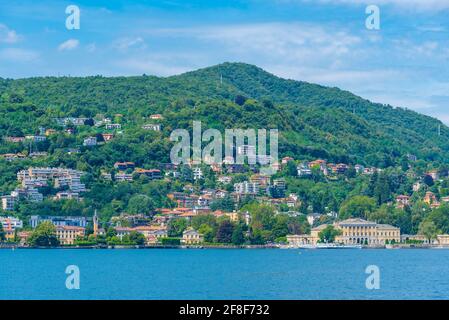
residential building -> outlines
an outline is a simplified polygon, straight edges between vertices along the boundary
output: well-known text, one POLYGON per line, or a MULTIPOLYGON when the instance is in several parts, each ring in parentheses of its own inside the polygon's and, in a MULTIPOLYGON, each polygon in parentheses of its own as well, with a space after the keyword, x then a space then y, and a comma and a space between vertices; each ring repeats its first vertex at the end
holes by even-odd
POLYGON ((60 200, 71 199, 79 200, 79 193, 70 191, 62 191, 64 192, 59 192, 55 195, 54 199, 56 200, 60 200))
POLYGON ((237 147, 237 153, 238 155, 249 156, 255 156, 256 154, 256 147, 253 145, 242 145, 237 147))
POLYGON ((133 172, 140 175, 143 175, 153 180, 156 179, 161 179, 162 177, 161 171, 157 169, 148 169, 150 170, 138 168, 133 172))
POLYGON ((150 119, 155 120, 162 120, 163 118, 164 117, 160 114, 152 114, 154 115, 150 115, 150 119))
POLYGON ((25 141, 25 137, 13 137, 9 136, 11 137, 5 137, 4 140, 11 143, 20 143, 25 141))
POLYGON ((16 203, 16 200, 17 198, 10 195, 8 196, 2 196, 1 198, 2 210, 7 211, 13 211, 16 203))
POLYGON ((284 179, 274 179, 273 181, 273 185, 278 188, 284 190, 286 189, 286 183, 284 179))
POLYGON ((76 239, 84 237, 85 233, 85 228, 83 227, 73 226, 61 225, 57 225, 56 228, 56 236, 58 239, 61 245, 73 245, 76 239))
POLYGON ((398 195, 396 199, 397 207, 400 208, 404 208, 405 206, 409 206, 410 202, 410 197, 406 195, 398 195))
POLYGON ((105 127, 108 130, 120 130, 121 128, 121 124, 106 124, 105 127))
POLYGON ((2 225, 4 229, 11 229, 14 231, 17 229, 22 229, 23 227, 23 221, 17 218, 13 217, 6 217, 0 216, 0 222, 2 225))
POLYGON ((354 167, 354 168, 357 174, 362 174, 365 168, 363 165, 357 164, 354 167))
POLYGON ((157 131, 161 131, 161 124, 146 124, 142 126, 142 129, 147 130, 157 131))
POLYGON ((201 234, 197 231, 191 228, 189 228, 183 232, 183 237, 182 235, 181 243, 187 245, 193 245, 202 243, 204 240, 204 238, 202 234, 201 234))
POLYGON ((217 180, 219 180, 217 181, 224 184, 228 184, 231 183, 232 179, 232 177, 230 176, 219 176, 217 180))
POLYGON ((251 176, 249 180, 251 183, 255 183, 260 186, 262 187, 267 186, 270 182, 270 176, 266 175, 259 174, 255 174, 251 176))
POLYGON ((306 177, 312 175, 312 171, 308 163, 302 163, 297 166, 297 175, 300 177, 306 177))
POLYGON ((76 216, 40 216, 34 215, 30 217, 30 222, 29 220, 30 225, 33 229, 35 228, 41 223, 45 221, 50 222, 56 226, 74 226, 81 227, 85 228, 87 225, 87 219, 86 217, 76 216))
POLYGON ((108 181, 112 181, 112 175, 111 173, 103 172, 102 172, 100 176, 101 176, 101 178, 108 181))
POLYGON ((26 156, 25 155, 21 153, 16 153, 18 154, 4 154, 0 155, 1 158, 5 159, 5 160, 10 162, 16 160, 21 160, 26 158, 26 156))
POLYGON ((157 244, 161 238, 165 238, 168 236, 167 229, 166 227, 152 225, 150 226, 140 226, 132 228, 131 231, 134 231, 140 233, 144 236, 146 240, 146 244, 157 244))
POLYGON ((181 177, 181 173, 179 171, 171 170, 172 171, 167 171, 165 172, 165 176, 171 177, 175 179, 177 179, 181 177))
POLYGON ((199 167, 195 167, 197 168, 193 168, 193 176, 194 180, 198 180, 203 178, 203 173, 201 168, 199 167))
POLYGON ((440 206, 440 204, 437 199, 434 193, 433 193, 429 191, 428 192, 427 191, 423 200, 424 202, 434 208, 436 208, 440 206))
POLYGON ((114 138, 114 134, 110 134, 104 133, 102 135, 104 141, 106 142, 110 141, 114 138))
POLYGON ((34 135, 29 135, 25 136, 25 139, 29 140, 33 140, 32 141, 37 143, 38 142, 43 142, 47 140, 46 136, 34 135))
POLYGON ((293 161, 295 160, 291 157, 285 157, 281 159, 281 164, 285 165, 289 163, 287 162, 293 161))
POLYGON ((319 220, 322 215, 318 213, 310 213, 312 214, 308 214, 307 217, 306 216, 308 222, 310 226, 313 226, 315 222, 315 221, 319 220))
POLYGON ((135 167, 135 163, 133 162, 117 162, 114 164, 114 168, 121 171, 126 171, 128 169, 134 169, 135 167))
POLYGON ((45 134, 46 136, 50 136, 55 134, 58 132, 54 129, 47 129, 46 131, 45 129, 45 134))
POLYGON ((66 126, 71 124, 75 126, 81 126, 85 125, 85 121, 89 120, 87 119, 89 118, 80 118, 70 117, 67 117, 63 118, 56 118, 54 119, 58 125, 62 126, 66 126))
POLYGON ((128 181, 127 182, 133 181, 133 175, 131 174, 122 173, 118 173, 116 174, 115 175, 115 181, 122 182, 128 181))
POLYGON ((419 182, 414 183, 413 186, 413 191, 416 192, 420 190, 422 186, 422 183, 418 181, 419 182))
POLYGON ((258 194, 259 190, 259 187, 257 183, 245 181, 243 182, 234 184, 234 189, 237 194, 247 194, 254 195, 258 194))
POLYGON ((95 137, 89 137, 85 139, 84 138, 83 145, 84 146, 96 146, 97 144, 97 138, 95 137))
POLYGON ((129 235, 131 233, 132 229, 133 228, 127 227, 115 227, 116 235, 120 240, 123 240, 123 237, 129 235))
MULTIPOLYGON (((353 245, 358 244, 372 246, 383 246, 386 244, 394 242, 399 243, 401 240, 400 229, 390 225, 383 224, 379 224, 358 218, 354 218, 334 223, 336 229, 341 231, 341 235, 336 237, 335 242, 347 245, 353 245)), ((329 225, 324 224, 312 229, 310 235, 291 235, 287 237, 289 244, 296 245, 308 244, 315 245, 320 241, 319 233, 329 225)))
POLYGON ((441 246, 449 246, 449 234, 444 234, 440 235, 437 235, 437 243, 441 246))
MULTIPOLYGON (((42 194, 38 192, 38 190, 32 187, 28 187, 19 191, 20 190, 15 190, 19 192, 17 193, 21 193, 21 191, 24 191, 25 197, 31 202, 42 202, 43 200, 43 196, 42 194)), ((13 196, 13 193, 12 194, 13 196)))

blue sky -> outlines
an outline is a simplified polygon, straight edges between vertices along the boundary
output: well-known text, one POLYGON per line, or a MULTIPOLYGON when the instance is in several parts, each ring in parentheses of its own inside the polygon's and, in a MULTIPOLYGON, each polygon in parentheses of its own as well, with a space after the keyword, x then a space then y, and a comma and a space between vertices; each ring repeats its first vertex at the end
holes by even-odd
POLYGON ((449 124, 449 0, 202 0, 134 1, 114 0, 42 1, 19 0, 0 2, 0 77, 9 78, 56 75, 84 76, 101 74, 107 76, 151 74, 163 76, 176 74, 227 61, 244 62, 257 65, 279 76, 339 87, 374 101, 408 108, 434 116, 449 124), (377 31, 365 29, 365 9, 370 3, 380 7, 381 29, 377 31), (65 8, 69 5, 77 5, 81 11, 81 30, 67 30, 65 8))

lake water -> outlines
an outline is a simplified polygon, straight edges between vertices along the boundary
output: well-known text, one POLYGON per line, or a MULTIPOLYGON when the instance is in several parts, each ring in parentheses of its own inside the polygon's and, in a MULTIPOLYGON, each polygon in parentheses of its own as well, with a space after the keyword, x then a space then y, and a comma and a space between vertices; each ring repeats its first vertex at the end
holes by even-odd
POLYGON ((222 249, 185 250, 179 249, 119 250, 33 250, 19 249, 15 250, 0 250, 0 299, 449 299, 449 250, 328 250, 222 249), (68 290, 65 284, 67 276, 65 270, 68 265, 77 265, 80 271, 80 290, 68 290), (368 265, 377 265, 380 271, 380 290, 368 290, 364 284, 369 275, 364 272, 368 265))

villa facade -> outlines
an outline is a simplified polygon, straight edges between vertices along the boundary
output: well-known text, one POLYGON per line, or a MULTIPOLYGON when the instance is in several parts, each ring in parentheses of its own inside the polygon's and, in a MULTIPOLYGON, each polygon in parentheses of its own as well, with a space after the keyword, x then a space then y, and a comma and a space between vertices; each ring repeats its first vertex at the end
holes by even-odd
MULTIPOLYGON (((340 230, 341 234, 335 238, 335 242, 347 245, 352 245, 357 244, 373 246, 384 246, 385 244, 393 242, 397 243, 401 242, 400 229, 390 225, 382 224, 378 224, 374 222, 368 221, 358 218, 354 218, 334 223, 333 225, 335 229, 340 230)), ((310 235, 291 235, 287 236, 288 243, 292 245, 316 245, 320 239, 319 235, 321 231, 325 229, 328 225, 324 224, 312 229, 310 235)))

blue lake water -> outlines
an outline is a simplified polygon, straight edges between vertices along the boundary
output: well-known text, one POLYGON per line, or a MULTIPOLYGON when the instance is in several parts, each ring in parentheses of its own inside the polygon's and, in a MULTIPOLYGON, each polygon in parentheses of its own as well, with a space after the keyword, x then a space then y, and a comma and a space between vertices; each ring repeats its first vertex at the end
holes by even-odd
POLYGON ((122 250, 19 250, 0 250, 0 299, 449 299, 449 250, 334 250, 210 249, 186 250, 178 249, 122 250), (65 269, 69 265, 77 265, 80 271, 80 290, 68 290, 65 285, 66 279, 65 269), (368 265, 377 265, 380 270, 380 290, 368 290, 364 284, 369 275, 364 272, 368 265))

